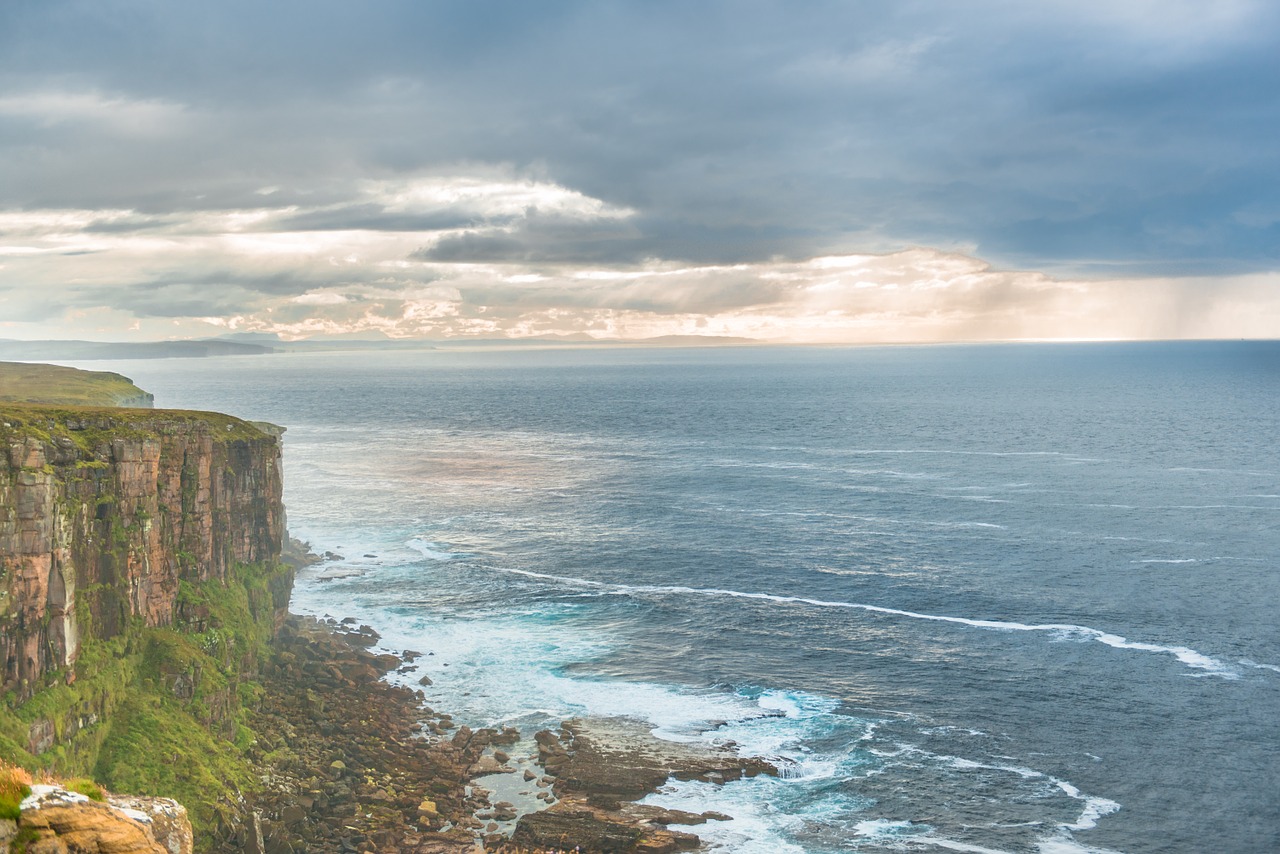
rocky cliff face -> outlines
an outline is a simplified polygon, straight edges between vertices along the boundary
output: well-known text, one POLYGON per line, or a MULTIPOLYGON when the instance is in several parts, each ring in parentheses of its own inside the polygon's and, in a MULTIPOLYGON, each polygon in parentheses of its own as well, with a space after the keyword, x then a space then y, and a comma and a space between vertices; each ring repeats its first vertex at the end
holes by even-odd
POLYGON ((72 667, 85 640, 113 638, 137 622, 152 627, 199 620, 199 613, 184 613, 182 583, 227 581, 235 564, 274 564, 279 556, 284 532, 280 439, 238 419, 206 413, 69 409, 0 406, 0 691, 27 700, 51 673, 72 667))

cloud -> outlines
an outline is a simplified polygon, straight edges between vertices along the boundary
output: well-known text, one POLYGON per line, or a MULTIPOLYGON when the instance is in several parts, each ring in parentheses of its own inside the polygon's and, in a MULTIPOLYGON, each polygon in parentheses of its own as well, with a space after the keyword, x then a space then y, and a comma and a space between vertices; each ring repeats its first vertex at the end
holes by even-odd
POLYGON ((1256 291, 1235 285, 1280 267, 1280 148, 1280 67, 1274 62, 1280 7, 1262 0, 1191 0, 855 3, 817 0, 801 15, 781 1, 611 5, 580 0, 435 4, 395 0, 360 6, 328 0, 193 5, 71 0, 6 3, 0 14, 0 253, 0 292, 32 291, 56 311, 128 311, 185 325, 203 305, 209 318, 265 323, 266 311, 311 312, 326 324, 369 323, 399 335, 409 329, 516 332, 579 325, 600 331, 712 321, 765 331, 795 317, 797 334, 818 335, 820 305, 851 335, 908 318, 914 334, 966 334, 1053 325, 990 319, 1003 310, 1069 317, 1067 294, 1131 305, 1126 292, 1185 306, 1195 293, 1217 307, 1256 291), (880 264, 861 288, 807 266, 814 258, 897 257, 899 274, 880 264), (1045 275, 915 269, 903 251, 936 246, 938 257, 1045 275), (452 281, 460 299, 415 302, 372 292, 433 286, 452 281), (953 284, 914 290, 915 276, 939 276, 953 284), (348 302, 292 302, 310 294, 343 294, 348 302), (1108 290, 1096 281, 1167 282, 1108 290), (639 278, 582 279, 590 271, 639 278))
POLYGON ((126 137, 147 136, 170 136, 179 134, 183 130, 184 109, 182 105, 158 100, 139 100, 121 96, 110 97, 95 91, 52 91, 29 92, 0 97, 0 119, 16 119, 43 128, 53 128, 68 124, 87 124, 99 133, 105 132, 126 137))

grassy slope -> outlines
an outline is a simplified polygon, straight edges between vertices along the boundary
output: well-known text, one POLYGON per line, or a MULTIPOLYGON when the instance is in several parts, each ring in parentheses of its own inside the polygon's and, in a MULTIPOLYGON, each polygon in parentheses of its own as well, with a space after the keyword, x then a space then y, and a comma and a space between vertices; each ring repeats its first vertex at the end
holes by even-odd
POLYGON ((231 811, 236 795, 259 787, 244 752, 254 742, 250 715, 260 689, 251 678, 258 662, 266 657, 275 606, 270 589, 275 578, 290 571, 286 567, 240 566, 231 583, 183 584, 181 601, 209 615, 203 632, 176 627, 145 628, 136 619, 124 635, 108 640, 87 640, 74 669, 74 682, 65 672, 52 675, 49 685, 24 704, 11 706, 12 697, 0 698, 0 760, 34 772, 47 771, 66 776, 88 775, 116 791, 176 798, 187 806, 201 843, 207 841, 223 813, 231 811), (60 734, 76 721, 87 724, 72 738, 38 757, 25 750, 29 727, 38 720, 51 720, 60 734), (175 694, 174 686, 179 678, 191 686, 190 696, 175 694), (89 724, 87 714, 101 712, 104 718, 89 724))
POLYGON ((115 373, 77 370, 73 368, 50 365, 7 362, 0 362, 0 402, 43 403, 50 404, 96 406, 116 406, 126 401, 134 401, 150 397, 126 377, 115 373))

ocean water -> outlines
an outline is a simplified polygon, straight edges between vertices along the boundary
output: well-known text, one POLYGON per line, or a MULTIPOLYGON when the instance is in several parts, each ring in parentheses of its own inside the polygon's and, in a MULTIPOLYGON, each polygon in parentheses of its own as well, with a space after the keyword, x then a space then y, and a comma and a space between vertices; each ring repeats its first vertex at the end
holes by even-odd
POLYGON ((474 725, 516 724, 527 731, 571 716, 632 715, 672 740, 734 742, 741 751, 779 759, 784 775, 725 784, 678 783, 651 801, 735 817, 695 828, 719 852, 1266 852, 1280 849, 1280 344, 1241 342, 690 350, 432 350, 84 364, 123 372, 156 394, 157 405, 220 410, 286 425, 286 500, 292 533, 343 557, 303 574, 295 591, 294 610, 353 617, 377 627, 389 647, 421 650, 429 704, 474 725))

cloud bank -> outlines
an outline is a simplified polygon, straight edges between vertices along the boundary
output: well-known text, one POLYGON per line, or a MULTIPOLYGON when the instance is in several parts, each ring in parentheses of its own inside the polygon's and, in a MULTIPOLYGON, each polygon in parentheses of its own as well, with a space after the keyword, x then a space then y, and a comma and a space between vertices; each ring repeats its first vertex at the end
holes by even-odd
POLYGON ((1280 66, 1273 62, 1280 8, 1260 0, 1007 3, 771 3, 421 2, 152 4, 129 0, 16 2, 0 7, 0 336, 177 336, 239 329, 296 335, 372 331, 398 336, 589 334, 618 337, 692 332, 813 341, 1074 337, 1280 336, 1276 272, 1280 267, 1280 66))

